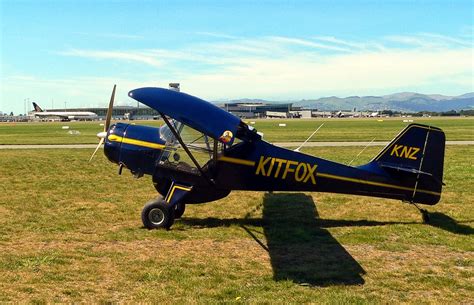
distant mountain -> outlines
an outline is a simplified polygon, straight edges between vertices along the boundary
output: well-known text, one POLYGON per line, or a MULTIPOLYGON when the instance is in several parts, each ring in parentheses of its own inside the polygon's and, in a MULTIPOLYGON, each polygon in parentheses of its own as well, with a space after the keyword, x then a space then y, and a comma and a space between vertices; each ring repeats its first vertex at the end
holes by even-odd
POLYGON ((474 97, 474 92, 470 92, 472 93, 468 93, 458 96, 458 98, 470 98, 474 97))
POLYGON ((226 103, 248 103, 246 104, 253 103, 268 103, 270 102, 262 99, 258 99, 242 98, 243 99, 238 99, 229 101, 226 103))
POLYGON ((352 96, 343 98, 335 97, 325 97, 313 100, 304 100, 295 102, 295 106, 300 106, 308 108, 314 108, 322 110, 352 110, 355 108, 358 110, 372 110, 377 111, 390 109, 390 110, 410 112, 427 111, 434 111, 439 112, 453 110, 474 109, 474 92, 468 93, 458 96, 448 96, 437 94, 428 95, 412 92, 403 92, 381 96, 352 96))
MULTIPOLYGON (((359 111, 375 111, 390 110, 408 112, 430 111, 439 112, 454 110, 458 111, 461 110, 474 109, 474 92, 472 92, 457 96, 449 96, 438 94, 432 94, 428 95, 412 92, 401 92, 388 95, 380 96, 351 96, 342 98, 334 96, 318 98, 319 99, 306 99, 298 101, 283 101, 277 102, 260 99, 251 99, 247 98, 228 101, 226 103, 292 103, 296 106, 327 111, 352 110, 355 108, 359 111)), ((216 102, 221 104, 224 102, 216 102)))

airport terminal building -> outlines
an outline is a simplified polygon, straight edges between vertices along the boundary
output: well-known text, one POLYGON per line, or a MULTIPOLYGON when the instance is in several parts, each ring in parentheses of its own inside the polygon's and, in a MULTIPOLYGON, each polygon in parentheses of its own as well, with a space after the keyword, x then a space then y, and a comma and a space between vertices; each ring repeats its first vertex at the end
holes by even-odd
MULTIPOLYGON (((293 107, 291 103, 225 103, 216 105, 223 109, 241 118, 265 118, 269 117, 282 118, 296 118, 305 117, 301 114, 306 112, 298 107, 293 107)), ((146 120, 155 120, 160 118, 158 111, 144 105, 137 106, 114 106, 112 116, 115 119, 146 120)), ((66 111, 71 112, 92 112, 97 114, 99 119, 105 119, 108 108, 73 108, 47 109, 48 112, 62 112, 66 111)), ((34 112, 30 112, 28 116, 32 117, 34 116, 34 112)), ((309 111, 309 117, 311 117, 311 111, 309 111)))
POLYGON ((232 102, 218 105, 218 106, 231 113, 241 118, 265 118, 269 116, 275 115, 278 117, 282 116, 287 117, 292 117, 291 111, 298 110, 293 108, 293 103, 266 103, 256 102, 258 103, 250 102, 232 102))
MULTIPOLYGON (((243 119, 256 118, 312 118, 312 110, 304 110, 299 107, 293 107, 293 103, 269 103, 251 100, 243 100, 243 101, 223 103, 224 104, 215 104, 219 107, 243 119)), ((160 118, 159 112, 145 105, 136 104, 138 106, 114 106, 112 116, 114 119, 137 120, 155 120, 160 118)), ((104 107, 98 108, 89 108, 47 109, 46 112, 92 112, 98 115, 97 119, 105 119, 108 109, 104 107)), ((22 117, 21 119, 34 120, 41 120, 35 116, 35 111, 30 111, 27 116, 22 117)), ((169 83, 169 90, 180 91, 180 83, 169 83)))

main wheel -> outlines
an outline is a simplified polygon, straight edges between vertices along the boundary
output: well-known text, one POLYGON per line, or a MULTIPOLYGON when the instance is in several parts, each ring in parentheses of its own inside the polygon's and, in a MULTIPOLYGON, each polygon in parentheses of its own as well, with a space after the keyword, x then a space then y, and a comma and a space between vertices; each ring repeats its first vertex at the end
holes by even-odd
POLYGON ((141 214, 142 221, 144 226, 148 229, 153 229, 162 228, 169 229, 174 222, 175 217, 174 214, 174 208, 172 208, 164 201, 162 197, 148 202, 144 207, 141 214))
POLYGON ((175 209, 174 214, 176 219, 179 219, 184 214, 186 205, 184 204, 186 203, 179 202, 175 205, 175 209))

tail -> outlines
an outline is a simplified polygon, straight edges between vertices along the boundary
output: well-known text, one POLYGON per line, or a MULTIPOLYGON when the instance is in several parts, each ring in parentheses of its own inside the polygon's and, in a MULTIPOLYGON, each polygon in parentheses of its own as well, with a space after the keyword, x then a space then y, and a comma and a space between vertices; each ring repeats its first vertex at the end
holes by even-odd
POLYGON ((34 108, 36 112, 43 112, 42 108, 37 104, 34 102, 32 103, 34 108))
POLYGON ((371 161, 375 163, 389 173, 391 177, 400 182, 401 185, 408 186, 404 189, 410 188, 414 191, 403 191, 405 200, 417 203, 434 205, 438 202, 441 196, 445 145, 445 134, 441 129, 430 126, 418 124, 410 124, 371 161))

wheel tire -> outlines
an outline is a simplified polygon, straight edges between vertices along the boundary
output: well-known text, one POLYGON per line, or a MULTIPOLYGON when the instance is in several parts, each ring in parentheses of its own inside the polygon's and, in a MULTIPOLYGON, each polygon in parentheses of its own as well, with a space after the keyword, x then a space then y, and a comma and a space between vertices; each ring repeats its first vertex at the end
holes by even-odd
POLYGON ((175 206, 175 212, 174 210, 175 219, 179 219, 184 214, 186 206, 185 203, 178 202, 175 206))
POLYGON ((142 211, 141 216, 144 227, 148 229, 155 229, 162 228, 169 229, 174 222, 174 208, 170 208, 170 206, 164 201, 162 197, 158 197, 160 198, 153 200, 146 203, 142 211))

